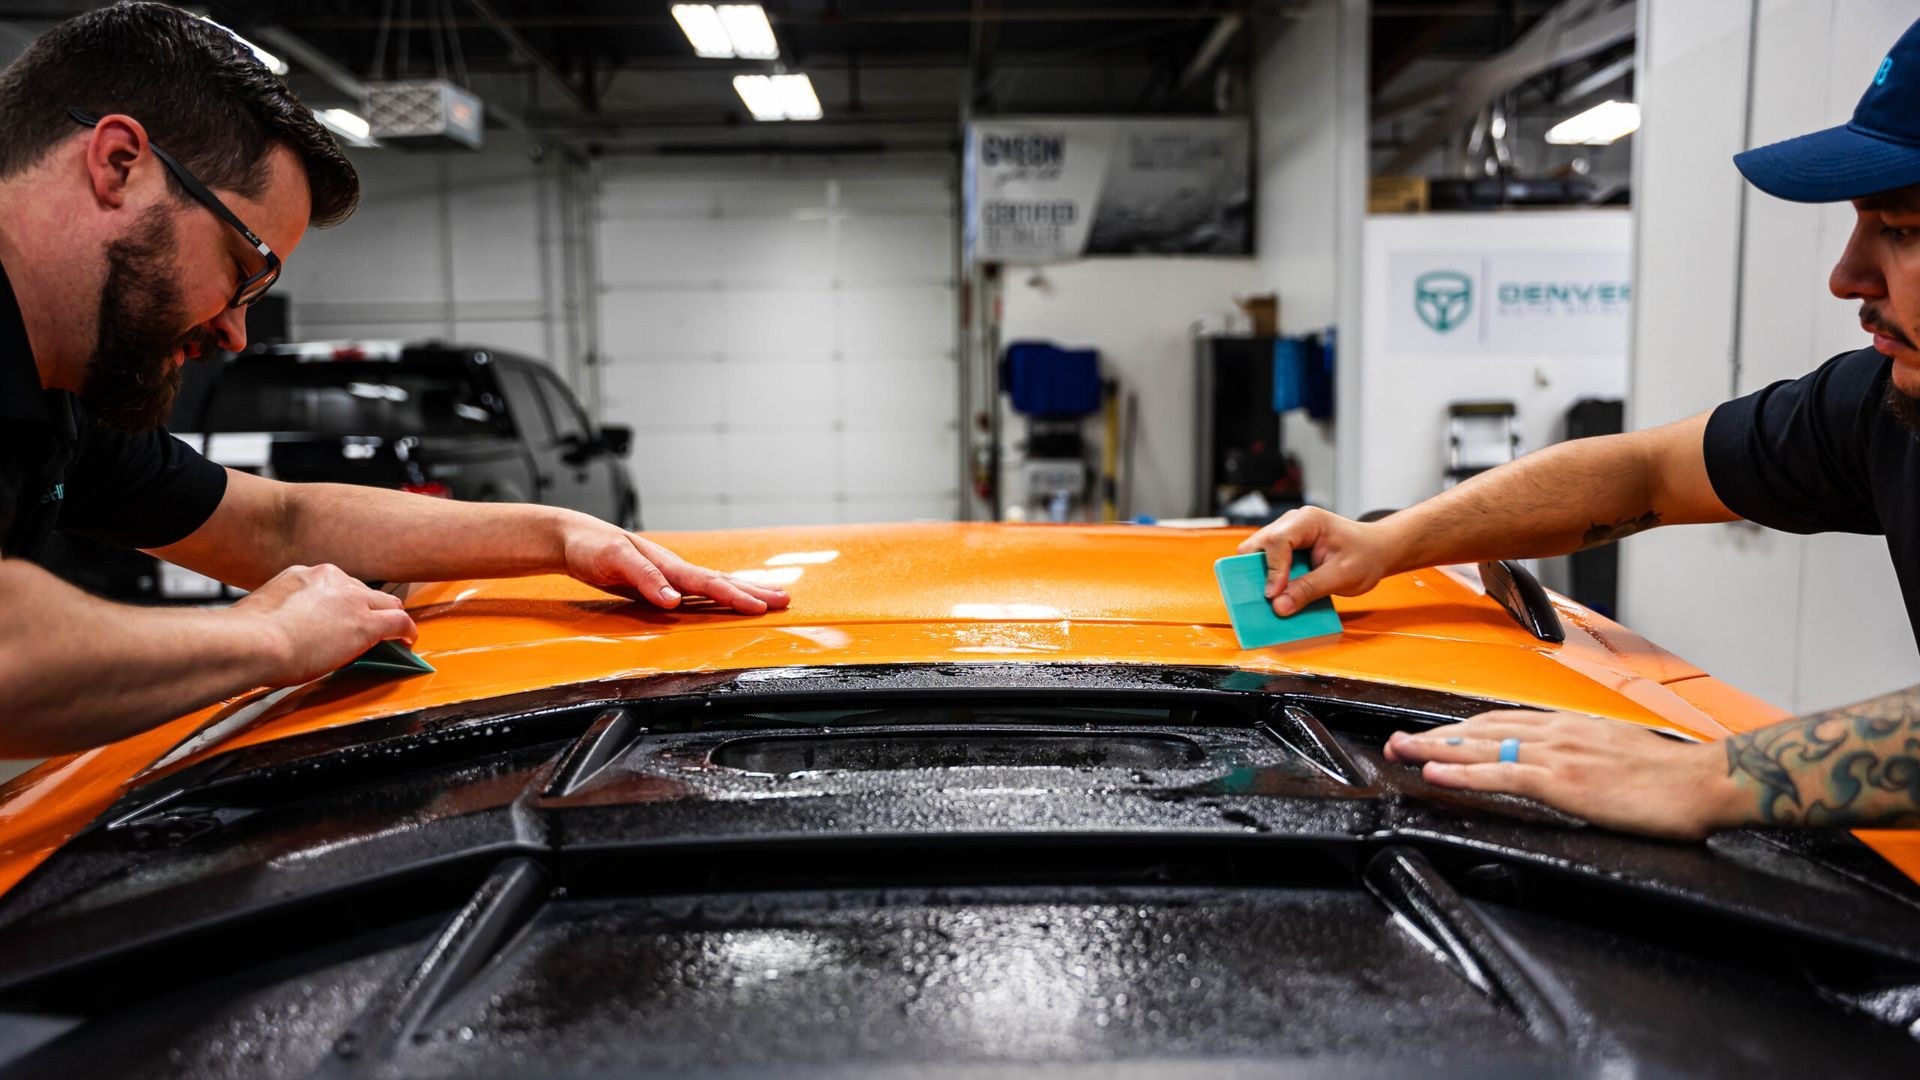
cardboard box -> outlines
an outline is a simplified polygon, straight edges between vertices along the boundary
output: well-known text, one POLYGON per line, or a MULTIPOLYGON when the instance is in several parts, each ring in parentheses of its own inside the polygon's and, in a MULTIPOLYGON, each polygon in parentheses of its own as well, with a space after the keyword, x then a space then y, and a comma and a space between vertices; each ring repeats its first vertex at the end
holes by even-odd
POLYGON ((1277 294, 1269 294, 1237 298, 1235 303, 1250 321, 1252 334, 1258 337, 1272 337, 1277 335, 1279 304, 1277 294))
POLYGON ((1403 213, 1423 213, 1429 210, 1429 188, 1427 178, 1415 176, 1384 175, 1370 177, 1368 188, 1368 214, 1403 213))

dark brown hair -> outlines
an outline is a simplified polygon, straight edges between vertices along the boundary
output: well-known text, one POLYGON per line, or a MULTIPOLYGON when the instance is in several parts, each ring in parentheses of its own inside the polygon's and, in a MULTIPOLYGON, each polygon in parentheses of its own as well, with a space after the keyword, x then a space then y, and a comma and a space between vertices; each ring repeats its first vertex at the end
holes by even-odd
MULTIPOLYGON (((227 31, 169 5, 147 2, 122 2, 72 18, 46 32, 0 75, 0 179, 37 164, 54 145, 78 130, 67 112, 70 107, 95 115, 122 113, 140 121, 152 139, 208 185, 258 199, 267 181, 267 153, 278 143, 290 147, 303 165, 311 193, 310 222, 318 228, 336 224, 351 213, 360 197, 358 176, 336 141, 288 87, 227 31)), ((168 176, 176 197, 188 197, 168 176)))

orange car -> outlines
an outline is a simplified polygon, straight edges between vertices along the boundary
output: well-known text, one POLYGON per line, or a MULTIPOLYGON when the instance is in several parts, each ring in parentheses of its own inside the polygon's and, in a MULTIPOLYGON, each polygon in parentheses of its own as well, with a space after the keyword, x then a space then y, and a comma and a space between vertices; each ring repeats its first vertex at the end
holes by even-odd
POLYGON ((1525 800, 1433 788, 1379 752, 1388 731, 1443 724, 1499 704, 1594 712, 1698 739, 1764 725, 1782 715, 1504 565, 1405 574, 1338 605, 1344 634, 1253 652, 1238 650, 1211 572, 1244 530, 913 524, 661 536, 686 558, 788 587, 791 609, 751 619, 692 603, 667 613, 555 577, 414 585, 405 597, 434 673, 403 678, 349 670, 293 690, 255 692, 111 746, 47 763, 0 789, 0 1059, 19 1074, 558 1076, 698 1071, 1093 1070, 1469 1075, 1705 1074, 1752 1068, 1920 1076, 1920 834, 1725 833, 1700 846, 1604 833, 1525 800))

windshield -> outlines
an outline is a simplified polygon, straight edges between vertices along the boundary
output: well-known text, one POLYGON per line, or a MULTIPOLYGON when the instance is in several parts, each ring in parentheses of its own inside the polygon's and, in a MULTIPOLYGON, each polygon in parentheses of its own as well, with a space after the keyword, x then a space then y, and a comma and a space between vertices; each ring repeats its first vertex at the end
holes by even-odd
POLYGON ((213 392, 203 423, 207 432, 261 431, 302 432, 324 435, 489 435, 506 433, 507 427, 497 395, 479 383, 461 359, 450 357, 412 359, 403 362, 373 361, 302 362, 282 357, 238 359, 229 365, 213 392))

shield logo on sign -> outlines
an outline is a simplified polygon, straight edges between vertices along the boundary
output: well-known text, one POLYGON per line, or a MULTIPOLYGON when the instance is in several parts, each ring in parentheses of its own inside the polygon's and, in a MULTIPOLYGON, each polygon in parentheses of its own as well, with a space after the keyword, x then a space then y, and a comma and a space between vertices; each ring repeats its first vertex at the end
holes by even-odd
POLYGON ((1467 275, 1457 271, 1441 270, 1424 274, 1416 279, 1414 300, 1416 312, 1422 321, 1436 332, 1446 333, 1460 325, 1471 311, 1473 282, 1467 275))

